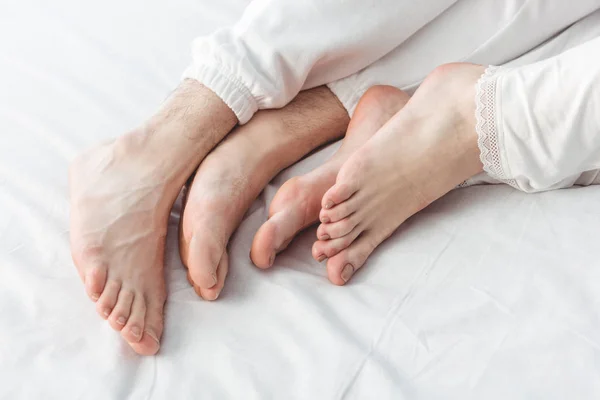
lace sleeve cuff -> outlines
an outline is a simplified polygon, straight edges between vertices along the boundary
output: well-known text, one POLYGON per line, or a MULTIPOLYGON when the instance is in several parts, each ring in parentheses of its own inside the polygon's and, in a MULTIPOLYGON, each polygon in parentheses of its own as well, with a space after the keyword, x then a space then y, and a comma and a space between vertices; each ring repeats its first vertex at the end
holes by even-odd
POLYGON ((489 66, 477 82, 475 102, 476 106, 476 130, 478 137, 478 145, 480 152, 480 157, 484 170, 491 177, 514 187, 519 188, 515 180, 510 174, 510 170, 504 156, 502 133, 498 119, 499 93, 496 91, 498 79, 507 68, 489 66))

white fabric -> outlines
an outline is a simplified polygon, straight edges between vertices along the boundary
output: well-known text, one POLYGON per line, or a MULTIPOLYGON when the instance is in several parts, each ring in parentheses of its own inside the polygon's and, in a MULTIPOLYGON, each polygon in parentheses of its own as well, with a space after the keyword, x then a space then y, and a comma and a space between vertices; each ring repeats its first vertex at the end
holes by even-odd
POLYGON ((600 0, 588 0, 573 2, 550 2, 542 0, 461 0, 454 4, 380 60, 359 72, 328 85, 345 106, 351 116, 360 98, 369 87, 381 84, 392 85, 412 93, 429 72, 441 64, 457 61, 500 65, 518 60, 538 46, 545 47, 547 39, 557 34, 576 21, 600 7, 600 0), (535 31, 530 30, 531 25, 538 26, 535 31))
POLYGON ((574 184, 587 185, 600 181, 600 119, 597 114, 600 107, 600 36, 554 57, 521 67, 490 69, 480 81, 476 98, 480 100, 477 114, 479 142, 485 171, 492 177, 527 192, 534 192, 569 187, 574 184))
POLYGON ((445 62, 458 60, 497 64, 507 62, 530 50, 571 24, 600 7, 600 0, 579 0, 575 2, 536 0, 433 0, 417 2, 410 0, 318 0, 254 0, 236 24, 195 40, 193 47, 194 63, 184 72, 184 77, 197 79, 213 90, 232 108, 241 123, 246 123, 257 109, 282 107, 294 98, 300 90, 334 82, 367 67, 365 71, 338 84, 330 86, 351 114, 361 95, 371 86, 383 83, 403 88, 421 81, 428 71, 445 62), (381 63, 370 64, 391 52, 381 63), (531 25, 539 28, 532 32, 531 25))
POLYGON ((184 72, 184 77, 197 79, 209 87, 231 107, 242 124, 247 122, 256 110, 282 107, 294 98, 301 89, 322 85, 347 76, 369 65, 393 49, 455 2, 457 0, 433 0, 422 6, 416 6, 412 0, 345 1, 333 0, 253 0, 236 24, 195 40, 193 47, 194 63, 184 72))
MULTIPOLYGON (((195 36, 234 22, 246 2, 239 0, 108 1, 103 2, 16 0, 0 3, 0 339, 0 399, 32 399, 380 399, 595 399, 600 398, 598 354, 600 329, 596 306, 600 300, 600 267, 595 238, 600 221, 598 206, 599 186, 528 195, 502 185, 457 190, 413 218, 376 252, 348 287, 340 288, 327 283, 324 268, 309 257, 315 230, 308 230, 278 259, 274 270, 264 272, 250 265, 248 253, 253 234, 266 217, 268 203, 284 180, 320 165, 336 147, 327 147, 274 179, 253 206, 230 243, 231 271, 225 290, 217 303, 202 302, 190 289, 175 246, 179 209, 172 212, 166 262, 169 297, 163 347, 157 357, 137 357, 94 311, 70 259, 68 241, 67 164, 81 149, 129 129, 150 114, 176 83, 188 59, 188 43, 195 36)), ((600 34, 600 13, 575 24, 545 47, 527 54, 531 62, 600 34)), ((520 36, 538 32, 534 24, 520 36)), ((435 51, 424 48, 421 61, 435 51)))

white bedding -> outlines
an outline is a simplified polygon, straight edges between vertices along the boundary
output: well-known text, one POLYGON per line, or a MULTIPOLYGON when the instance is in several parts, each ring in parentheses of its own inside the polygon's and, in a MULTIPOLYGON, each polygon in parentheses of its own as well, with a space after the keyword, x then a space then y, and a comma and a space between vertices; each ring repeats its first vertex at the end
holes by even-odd
MULTIPOLYGON (((253 234, 266 218, 266 207, 278 187, 288 178, 316 167, 334 151, 334 144, 279 175, 260 196, 230 243, 231 269, 223 295, 216 303, 201 302, 187 283, 176 245, 178 205, 172 214, 166 264, 169 295, 163 344, 158 357, 139 357, 96 315, 71 262, 68 240, 67 164, 83 148, 117 135, 141 122, 176 84, 189 59, 188 45, 193 37, 234 21, 247 0, 108 1, 100 2, 3 0, 0 4, 0 338, 0 399, 185 399, 347 399, 452 398, 497 399, 600 399, 600 260, 597 235, 600 224, 600 187, 578 188, 529 196, 502 185, 457 190, 410 220, 372 256, 367 265, 347 287, 335 287, 326 281, 324 268, 309 256, 315 230, 304 233, 277 261, 275 269, 265 272, 253 267, 247 257, 253 234)), ((547 49, 560 50, 600 33, 600 14, 596 14, 570 28, 531 57, 547 49)))

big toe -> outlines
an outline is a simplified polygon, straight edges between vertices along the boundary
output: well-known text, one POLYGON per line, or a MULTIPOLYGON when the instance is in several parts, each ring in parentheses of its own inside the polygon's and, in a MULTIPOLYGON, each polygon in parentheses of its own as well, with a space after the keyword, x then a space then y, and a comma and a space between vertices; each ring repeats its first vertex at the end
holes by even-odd
POLYGON ((251 248, 250 257, 253 263, 258 267, 264 269, 272 266, 276 257, 277 245, 279 235, 278 222, 279 216, 275 215, 268 219, 259 229, 255 235, 253 241, 251 248))
POLYGON ((85 276, 85 285, 86 291, 88 295, 93 301, 97 301, 103 293, 105 287, 107 276, 107 269, 105 265, 98 265, 94 266, 88 270, 85 276))
POLYGON ((160 342, 164 327, 164 301, 154 301, 148 303, 146 312, 143 332, 140 340, 138 341, 129 342, 130 345, 137 354, 144 355, 154 355, 160 350, 160 342))
POLYGON ((136 353, 141 355, 148 356, 155 355, 159 351, 160 347, 159 339, 156 339, 146 332, 144 332, 142 339, 138 342, 128 343, 131 347, 136 353))
POLYGON ((364 264, 377 245, 375 237, 367 232, 362 235, 347 248, 330 258, 327 263, 327 271, 329 280, 336 285, 345 285, 364 264))
POLYGON ((262 225, 256 234, 252 244, 250 256, 254 264, 261 269, 272 267, 277 253, 286 248, 293 238, 303 227, 303 219, 293 205, 292 207, 283 211, 274 214, 262 225))
POLYGON ((261 227, 255 236, 252 244, 251 257, 254 264, 260 268, 267 268, 273 265, 277 253, 285 249, 299 232, 318 221, 318 214, 320 210, 320 201, 325 188, 330 186, 329 181, 334 179, 335 175, 330 172, 328 167, 322 166, 321 168, 301 177, 295 177, 287 181, 277 192, 271 204, 269 212, 270 217, 261 227))
POLYGON ((180 252, 183 264, 188 268, 188 279, 194 288, 197 294, 206 300, 213 300, 217 299, 223 287, 228 270, 228 258, 226 250, 227 242, 226 240, 219 239, 219 227, 216 226, 212 229, 213 224, 206 220, 192 220, 189 224, 193 233, 191 237, 185 234, 184 230, 180 227, 180 252))
POLYGON ((73 261, 84 284, 85 290, 88 296, 92 301, 96 302, 103 293, 107 278, 108 270, 104 257, 104 253, 102 247, 96 246, 92 246, 82 241, 76 232, 77 228, 72 226, 70 242, 71 242, 71 253, 73 261))
POLYGON ((203 288, 197 285, 194 281, 189 270, 187 276, 188 280, 194 289, 197 295, 204 299, 204 300, 213 301, 218 299, 224 286, 226 277, 228 273, 228 256, 227 252, 224 252, 221 258, 218 266, 216 271, 217 283, 213 287, 209 288, 203 288))

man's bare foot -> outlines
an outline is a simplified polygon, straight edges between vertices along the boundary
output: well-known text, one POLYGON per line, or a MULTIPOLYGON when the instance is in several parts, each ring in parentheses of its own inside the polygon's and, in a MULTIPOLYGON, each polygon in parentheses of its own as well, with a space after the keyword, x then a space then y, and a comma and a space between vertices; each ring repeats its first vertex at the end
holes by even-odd
POLYGON ((187 178, 206 154, 237 122, 234 113, 213 93, 196 81, 185 81, 170 97, 145 126, 106 144, 97 147, 78 157, 72 164, 69 171, 71 210, 71 247, 73 259, 90 298, 96 302, 97 312, 120 333, 136 352, 146 355, 156 354, 163 329, 163 308, 166 297, 163 270, 164 243, 167 229, 167 222, 171 207, 187 178))
POLYGON ((207 300, 216 300, 223 287, 228 268, 228 258, 226 249, 229 239, 254 200, 273 177, 283 169, 301 158, 317 147, 340 137, 344 134, 349 122, 348 114, 332 93, 325 86, 299 93, 296 99, 282 109, 261 111, 247 124, 237 128, 214 150, 209 154, 199 167, 188 192, 180 227, 180 252, 183 263, 189 267, 188 278, 199 295, 207 300))
POLYGON ((327 191, 322 200, 321 225, 318 230, 321 239, 314 244, 313 255, 324 253, 329 255, 327 266, 329 276, 334 284, 344 285, 364 263, 375 248, 388 237, 408 218, 442 196, 462 182, 482 170, 475 128, 475 86, 485 67, 469 64, 449 64, 439 67, 429 75, 402 111, 398 113, 343 165, 332 188, 327 191))
MULTIPOLYGON (((407 94, 398 89, 388 86, 377 86, 368 90, 362 98, 357 107, 342 145, 335 155, 323 165, 306 175, 290 179, 279 189, 270 206, 269 218, 261 227, 254 238, 251 255, 254 264, 261 268, 267 268, 273 265, 276 254, 284 249, 300 231, 318 222, 322 196, 335 182, 336 177, 343 163, 398 111, 405 105, 409 98, 407 94)), ((327 252, 321 252, 313 255, 321 262, 331 254, 327 252)))

